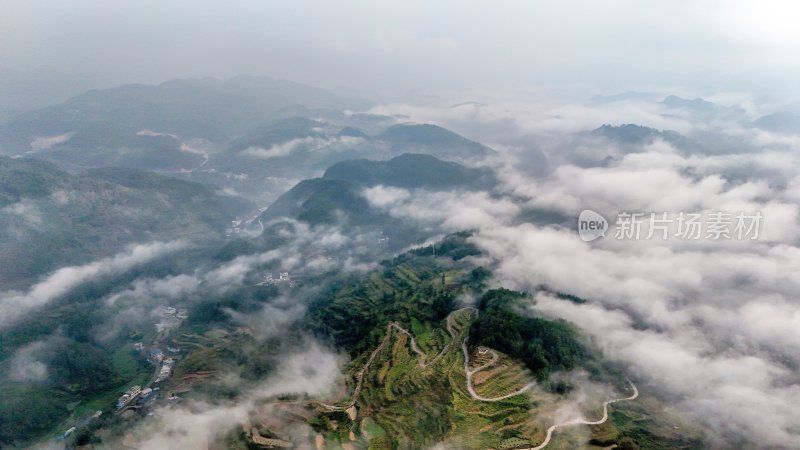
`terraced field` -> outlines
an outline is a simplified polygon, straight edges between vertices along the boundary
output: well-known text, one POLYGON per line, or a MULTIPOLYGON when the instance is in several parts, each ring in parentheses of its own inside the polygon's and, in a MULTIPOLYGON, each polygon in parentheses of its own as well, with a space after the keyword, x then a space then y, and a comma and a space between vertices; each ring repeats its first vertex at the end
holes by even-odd
POLYGON ((518 362, 512 360, 505 356, 501 356, 501 358, 493 365, 473 375, 473 387, 478 395, 485 398, 495 398, 507 395, 514 392, 517 392, 529 384, 533 377, 528 370, 518 362))
MULTIPOLYGON (((400 448, 418 448, 423 446, 420 440, 424 435, 432 446, 440 440, 451 439, 454 447, 480 449, 494 447, 499 448, 503 442, 515 442, 517 446, 531 443, 522 436, 533 434, 537 431, 531 421, 529 412, 531 401, 527 393, 496 402, 485 402, 472 399, 466 387, 466 378, 461 347, 457 344, 463 341, 475 310, 463 309, 451 314, 441 327, 412 326, 419 334, 414 333, 397 323, 390 323, 384 339, 355 374, 355 386, 350 399, 333 404, 319 403, 328 411, 343 409, 353 404, 359 407, 361 417, 368 417, 370 426, 379 426, 387 435, 394 436, 400 448)), ((481 389, 491 393, 506 393, 519 388, 530 382, 529 374, 520 366, 504 356, 501 362, 509 371, 481 379, 481 389)), ((369 443, 370 448, 380 448, 382 439, 369 443)), ((366 435, 357 440, 367 443, 366 435)))

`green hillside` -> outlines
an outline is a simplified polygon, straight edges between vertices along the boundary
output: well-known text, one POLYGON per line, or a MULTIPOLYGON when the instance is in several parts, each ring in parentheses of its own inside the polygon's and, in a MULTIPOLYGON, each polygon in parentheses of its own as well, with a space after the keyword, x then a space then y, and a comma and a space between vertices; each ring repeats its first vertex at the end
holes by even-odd
POLYGON ((406 153, 386 161, 376 161, 364 159, 339 162, 325 171, 323 178, 349 181, 364 186, 371 186, 380 184, 408 188, 444 189, 458 187, 476 188, 493 185, 494 179, 493 174, 485 169, 472 169, 453 162, 443 161, 431 155, 406 153))
MULTIPOLYGON (((547 381, 554 372, 583 366, 599 381, 613 384, 624 393, 625 386, 619 375, 597 363, 595 351, 586 348, 576 330, 563 322, 521 315, 518 302, 528 298, 525 294, 503 289, 484 291, 484 282, 489 274, 484 268, 473 268, 460 257, 434 257, 421 252, 409 252, 383 264, 382 270, 334 286, 310 304, 306 326, 350 354, 348 393, 335 399, 322 399, 315 404, 318 416, 309 423, 324 437, 326 446, 380 449, 423 449, 445 441, 448 448, 476 449, 533 447, 544 439, 545 430, 553 423, 553 411, 567 402, 570 384, 547 381), (478 309, 458 305, 457 299, 467 295, 481 295, 478 309), (530 364, 529 352, 542 357, 547 366, 530 364), (469 380, 465 370, 465 354, 471 358, 466 367, 471 373, 469 380), (468 382, 481 399, 469 392, 468 382), (509 336, 519 339, 510 346, 509 336)), ((590 435, 559 431, 552 448, 627 446, 631 448, 699 448, 699 440, 687 439, 660 425, 663 418, 648 407, 632 402, 613 407, 613 421, 586 429, 590 435)), ((465 234, 457 234, 438 244, 458 256, 472 251, 459 248, 467 243, 465 234)), ((596 405, 584 413, 596 416, 596 405)))
POLYGON ((349 220, 352 224, 376 226, 396 226, 396 221, 380 211, 371 208, 361 193, 363 188, 380 184, 391 186, 436 190, 456 188, 469 189, 479 189, 490 184, 494 177, 490 171, 468 168, 457 163, 443 161, 430 155, 414 154, 404 154, 386 161, 356 160, 340 162, 327 169, 322 178, 304 180, 277 199, 265 212, 262 218, 267 220, 282 217, 296 218, 312 224, 329 223, 343 219, 349 220))
POLYGON ((0 211, 0 282, 7 286, 24 285, 33 278, 62 266, 83 263, 120 251, 125 245, 153 240, 168 240, 181 238, 204 239, 219 237, 231 218, 252 207, 248 202, 214 193, 204 186, 131 169, 97 169, 74 175, 62 171, 52 164, 25 158, 14 159, 0 156, 0 206, 5 206, 0 211))
POLYGON ((398 124, 387 129, 377 138, 387 143, 397 152, 429 153, 441 158, 453 157, 468 158, 486 156, 494 151, 481 144, 463 137, 449 130, 435 125, 425 124, 398 124))

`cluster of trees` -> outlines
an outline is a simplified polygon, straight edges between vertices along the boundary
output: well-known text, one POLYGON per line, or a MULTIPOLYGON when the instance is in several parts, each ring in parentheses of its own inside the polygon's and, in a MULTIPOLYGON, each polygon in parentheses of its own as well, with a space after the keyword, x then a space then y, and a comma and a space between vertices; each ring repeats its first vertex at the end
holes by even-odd
POLYGON ((112 362, 107 351, 86 343, 77 342, 69 339, 65 339, 57 345, 51 348, 51 354, 48 360, 48 366, 51 382, 60 385, 66 385, 72 387, 74 391, 83 392, 102 391, 119 384, 122 380, 115 370, 112 362))
POLYGON ((456 261, 464 258, 468 256, 475 256, 480 255, 480 251, 475 244, 468 241, 472 234, 471 232, 463 231, 449 235, 440 242, 430 246, 420 247, 411 251, 413 255, 448 257, 456 261))
POLYGON ((338 347, 346 350, 354 357, 374 347, 382 338, 386 324, 394 320, 407 324, 415 320, 424 323, 436 323, 442 321, 455 308, 457 292, 466 290, 473 292, 482 290, 490 272, 481 266, 454 279, 451 273, 457 273, 466 267, 458 261, 467 256, 480 254, 479 249, 469 241, 470 232, 459 232, 450 235, 436 244, 436 259, 430 247, 418 248, 381 262, 383 269, 368 276, 351 276, 325 280, 319 284, 325 286, 309 304, 308 313, 302 326, 329 340, 338 347))
POLYGON ((540 379, 545 380, 553 370, 568 370, 578 365, 588 357, 588 352, 580 341, 578 333, 573 327, 563 320, 550 320, 521 314, 521 301, 527 298, 527 294, 506 289, 495 289, 487 292, 481 299, 479 305, 480 315, 471 327, 469 340, 472 346, 481 345, 493 348, 521 360, 540 379))
POLYGON ((5 156, 0 156, 0 206, 17 201, 24 197, 35 198, 45 196, 65 183, 64 179, 66 175, 53 164, 33 159, 15 159, 5 156))
POLYGON ((17 385, 0 390, 3 400, 0 404, 0 448, 12 447, 33 437, 49 430, 60 420, 67 411, 65 402, 62 398, 48 391, 37 389, 20 389, 17 385))

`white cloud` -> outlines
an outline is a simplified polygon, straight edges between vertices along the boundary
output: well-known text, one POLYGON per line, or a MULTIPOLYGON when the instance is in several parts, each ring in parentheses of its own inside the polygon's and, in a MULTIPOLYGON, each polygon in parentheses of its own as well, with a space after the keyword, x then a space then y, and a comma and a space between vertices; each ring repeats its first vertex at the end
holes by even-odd
POLYGON ((44 348, 45 344, 43 341, 36 341, 17 349, 12 357, 8 374, 8 378, 13 381, 30 382, 38 382, 43 381, 47 378, 48 372, 47 365, 38 359, 36 354, 44 348))
POLYGON ((655 128, 687 132, 695 128, 690 120, 670 114, 659 103, 636 101, 623 101, 605 104, 523 103, 492 98, 490 103, 465 103, 455 106, 425 106, 406 104, 384 104, 373 107, 369 112, 386 115, 402 115, 415 122, 437 124, 464 134, 469 137, 491 142, 531 134, 547 134, 570 133, 592 130, 605 124, 616 125, 634 123, 655 128))
POLYGON ((204 402, 194 402, 174 408, 160 408, 155 411, 156 419, 140 423, 130 434, 138 438, 137 447, 144 450, 159 450, 165 448, 204 448, 227 433, 248 422, 251 412, 258 408, 263 408, 263 401, 282 394, 298 394, 307 393, 313 397, 323 398, 331 394, 340 378, 340 357, 313 341, 306 341, 304 349, 289 354, 280 363, 275 373, 268 377, 256 387, 247 390, 234 402, 219 404, 212 404, 204 402))
POLYGON ((390 214, 398 218, 411 219, 432 226, 440 226, 447 231, 454 231, 484 227, 497 223, 503 223, 518 214, 520 209, 515 203, 507 198, 492 198, 487 192, 434 192, 422 190, 413 191, 413 195, 409 192, 402 189, 378 186, 366 189, 363 193, 372 206, 388 210, 390 214))
POLYGON ((22 219, 25 226, 30 227, 37 228, 43 224, 42 214, 39 208, 35 202, 29 199, 24 199, 22 200, 8 205, 0 209, 0 212, 5 213, 12 214, 22 219))
POLYGON ((100 276, 123 272, 133 267, 184 247, 185 243, 181 241, 174 241, 165 243, 159 242, 137 245, 112 257, 102 259, 84 265, 64 267, 55 271, 40 282, 32 286, 27 292, 7 291, 0 294, 0 328, 8 327, 21 319, 31 311, 42 307, 84 282, 100 276))
POLYGON ((314 145, 318 145, 320 141, 320 138, 310 137, 306 137, 302 138, 297 138, 281 143, 275 144, 268 148, 254 147, 249 147, 242 151, 242 154, 256 157, 262 159, 267 159, 287 156, 296 150, 304 146, 314 145))
POLYGON ((54 136, 37 137, 32 141, 30 143, 31 152, 35 152, 49 149, 56 145, 68 142, 72 138, 74 133, 70 132, 54 136))
POLYGON ((363 142, 363 138, 348 136, 326 137, 310 137, 297 138, 285 142, 274 144, 268 148, 252 146, 243 150, 242 154, 255 157, 261 159, 269 159, 287 156, 296 151, 302 149, 310 149, 314 151, 327 151, 332 152, 346 150, 358 145, 363 142))

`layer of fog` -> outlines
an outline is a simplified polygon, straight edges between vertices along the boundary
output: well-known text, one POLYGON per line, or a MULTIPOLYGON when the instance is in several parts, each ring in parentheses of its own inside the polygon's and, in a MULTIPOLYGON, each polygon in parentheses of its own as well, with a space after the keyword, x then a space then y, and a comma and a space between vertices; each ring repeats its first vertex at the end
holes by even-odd
MULTIPOLYGON (((264 271, 311 275, 333 272, 367 271, 374 267, 370 257, 379 237, 370 233, 359 234, 334 225, 313 226, 290 220, 281 220, 282 227, 271 228, 275 223, 265 224, 281 241, 281 245, 272 249, 239 256, 228 261, 215 263, 202 259, 193 271, 161 277, 140 277, 118 287, 98 302, 97 307, 106 312, 107 322, 95 324, 95 337, 101 342, 114 342, 128 326, 140 329, 153 326, 160 320, 156 308, 163 306, 187 307, 191 316, 192 306, 262 281, 264 271)), ((263 380, 241 379, 236 366, 218 373, 213 381, 240 392, 234 399, 207 398, 201 395, 170 406, 155 406, 152 416, 126 424, 123 434, 136 442, 137 448, 202 448, 264 415, 272 415, 271 405, 277 396, 288 394, 327 400, 335 396, 334 387, 341 387, 344 357, 308 335, 281 347, 288 352, 275 356, 276 368, 263 380)), ((282 286, 278 295, 267 300, 254 311, 240 312, 230 308, 223 309, 233 326, 245 328, 252 341, 247 346, 256 346, 270 339, 284 339, 294 323, 305 316, 307 300, 317 294, 318 286, 306 286, 301 283, 295 287, 282 286)), ((48 336, 15 350, 6 378, 17 382, 37 383, 47 381, 48 371, 46 363, 40 356, 49 344, 48 336)), ((129 267, 112 261, 126 260, 119 255, 77 268, 65 268, 58 271, 83 274, 59 285, 58 295, 62 295, 100 271, 90 271, 85 267, 103 266, 105 271, 129 267)), ((301 421, 295 421, 278 431, 284 439, 306 440, 314 436, 311 428, 301 421)), ((51 286, 64 277, 53 275, 46 280, 51 286)), ((38 292, 44 288, 34 286, 30 292, 38 292)), ((18 313, 22 318, 32 310, 18 313)), ((59 298, 53 293, 49 301, 59 298)))
POLYGON ((83 265, 62 267, 31 287, 26 292, 8 291, 0 293, 0 328, 11 326, 34 310, 41 308, 62 296, 83 282, 102 276, 119 273, 184 247, 185 243, 180 240, 166 243, 158 242, 136 245, 112 257, 105 258, 83 265))
MULTIPOLYGON (((264 273, 270 272, 277 278, 279 273, 286 272, 293 276, 311 276, 331 272, 363 272, 376 266, 369 256, 374 252, 378 236, 371 233, 356 233, 336 225, 311 226, 294 220, 281 219, 274 222, 264 223, 269 233, 274 233, 273 237, 281 240, 281 244, 273 249, 241 255, 225 262, 210 264, 204 263, 191 272, 159 278, 138 278, 122 289, 118 289, 103 300, 104 307, 113 312, 108 321, 100 326, 96 337, 104 341, 115 338, 126 327, 152 324, 156 320, 154 310, 160 305, 189 307, 213 297, 218 297, 242 287, 262 282, 264 273), (272 228, 275 223, 283 226, 272 228)), ((246 315, 227 309, 228 314, 243 325, 250 325, 260 334, 261 326, 279 318, 299 318, 304 312, 301 299, 281 297, 264 306, 260 313, 246 315)))
MULTIPOLYGON (((487 252, 483 262, 494 269, 497 284, 533 291, 542 286, 590 299, 580 306, 540 293, 530 307, 535 313, 572 320, 594 339, 608 357, 625 363, 643 388, 665 395, 676 412, 700 419, 719 432, 719 439, 741 435, 761 445, 793 446, 797 439, 796 417, 800 417, 800 382, 797 371, 800 361, 800 286, 794 275, 800 268, 797 227, 800 195, 800 161, 795 153, 799 139, 748 128, 726 116, 700 123, 690 112, 667 114, 661 105, 627 103, 619 115, 610 107, 560 106, 548 121, 512 109, 498 115, 469 114, 455 119, 494 140, 503 126, 515 130, 496 148, 499 153, 483 163, 500 173, 502 184, 496 193, 411 191, 380 186, 364 190, 369 201, 400 219, 414 219, 432 233, 475 229, 474 242, 487 252), (544 226, 526 222, 542 210, 575 218, 584 207, 597 210, 612 220, 619 210, 651 212, 700 212, 714 210, 762 212, 765 219, 760 239, 753 241, 617 241, 612 235, 589 244, 579 240, 574 229, 558 225, 544 226), (711 129, 739 143, 727 152, 711 154, 692 153, 661 140, 632 148, 595 136, 576 134, 606 123, 619 124, 629 121, 670 128, 692 135, 711 129), (540 161, 547 170, 536 170, 540 161)), ((332 260, 322 254, 301 256, 300 248, 312 242, 334 251, 365 245, 342 230, 296 226, 287 244, 277 249, 240 257, 219 265, 161 279, 141 279, 106 299, 107 307, 147 311, 156 305, 187 298, 200 291, 222 293, 242 285, 266 265, 284 270, 344 267, 357 271, 372 267, 357 258, 332 260)), ((153 449, 170 439, 201 439, 184 442, 190 446, 234 425, 252 405, 246 400, 219 408, 220 414, 201 404, 159 412, 163 419, 155 429, 153 449)), ((59 270, 26 292, 3 294, 4 321, 29 311, 15 312, 16 305, 44 306, 80 282, 111 268, 124 269, 133 252, 87 265, 59 270)), ((264 321, 228 313, 241 324, 266 323, 265 337, 303 314, 280 300, 263 309, 264 321)), ((44 370, 24 347, 15 354, 12 375, 20 380, 41 378, 44 370)), ((455 123, 446 110, 401 111, 445 125, 455 123)), ((272 382, 286 389, 254 391, 251 397, 268 396, 292 387, 279 379, 272 382)), ((306 391, 326 386, 325 381, 317 380, 306 391)), ((303 367, 287 359, 287 367, 303 367)))
POLYGON ((283 157, 287 156, 300 149, 321 153, 328 152, 344 151, 349 150, 362 142, 364 138, 347 136, 336 136, 332 137, 308 137, 292 139, 287 141, 274 144, 268 148, 256 147, 249 147, 242 151, 242 154, 261 159, 269 159, 283 157))
MULTIPOLYGON (((289 354, 278 355, 277 368, 265 379, 254 383, 240 380, 234 368, 217 376, 222 384, 242 390, 233 400, 197 399, 153 409, 153 416, 144 419, 125 432, 143 449, 158 449, 167 447, 200 448, 218 440, 265 415, 272 415, 271 403, 278 395, 289 394, 324 399, 334 394, 334 389, 341 381, 344 358, 311 338, 306 338, 289 346, 289 354)), ((279 232, 286 242, 275 249, 237 257, 230 261, 193 273, 159 279, 142 279, 135 281, 129 289, 118 292, 106 299, 107 307, 124 307, 127 312, 152 310, 157 304, 189 304, 186 299, 202 299, 212 295, 220 295, 248 284, 267 266, 276 271, 319 273, 332 270, 356 271, 367 270, 373 266, 357 261, 357 254, 337 261, 324 255, 362 246, 373 236, 349 234, 334 226, 310 227, 300 222, 288 221, 290 225, 279 232), (307 255, 309 246, 315 251, 307 255)), ((317 286, 300 286, 266 302, 255 312, 242 313, 231 309, 224 309, 233 324, 247 328, 251 337, 259 342, 284 335, 292 324, 303 317, 306 311, 306 300, 312 297, 317 286)), ((309 441, 314 433, 307 424, 294 420, 284 429, 276 430, 283 439, 309 441)))
MULTIPOLYGON (((322 397, 332 394, 340 375, 341 358, 330 350, 312 341, 308 341, 302 350, 284 357, 275 373, 255 387, 240 395, 235 401, 219 403, 196 401, 177 407, 162 407, 154 410, 154 418, 145 420, 128 432, 138 438, 137 448, 144 449, 181 448, 203 448, 251 420, 251 415, 257 410, 264 410, 263 401, 284 394, 307 394, 312 397, 322 397)), ((314 432, 306 425, 299 422, 293 430, 278 430, 282 437, 296 439, 308 439, 314 432)))

